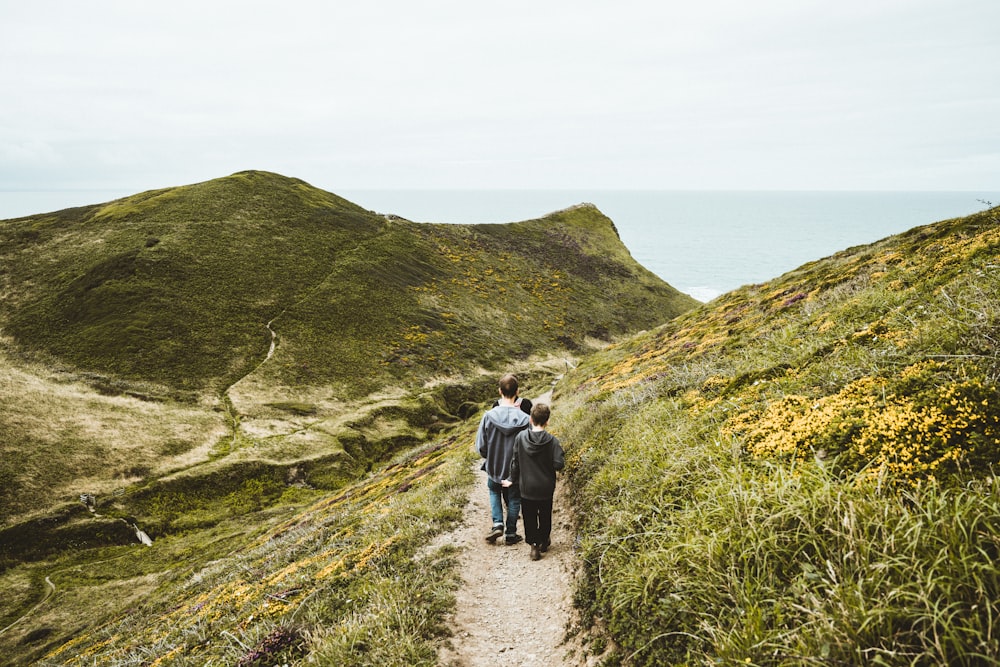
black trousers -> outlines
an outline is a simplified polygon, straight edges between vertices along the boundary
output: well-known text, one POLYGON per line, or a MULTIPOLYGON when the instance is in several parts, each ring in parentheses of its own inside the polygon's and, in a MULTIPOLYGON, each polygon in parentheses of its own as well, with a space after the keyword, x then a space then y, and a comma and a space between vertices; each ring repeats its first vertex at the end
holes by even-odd
POLYGON ((552 498, 544 500, 534 500, 521 497, 521 514, 524 525, 525 541, 529 544, 541 545, 550 542, 552 522, 552 514, 553 502, 552 498))

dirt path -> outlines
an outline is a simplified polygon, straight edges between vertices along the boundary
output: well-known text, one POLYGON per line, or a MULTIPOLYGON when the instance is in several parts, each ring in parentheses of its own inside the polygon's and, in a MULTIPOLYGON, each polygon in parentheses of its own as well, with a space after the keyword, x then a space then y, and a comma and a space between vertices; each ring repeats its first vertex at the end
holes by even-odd
POLYGON ((21 616, 4 628, 0 629, 0 636, 8 630, 18 624, 20 621, 29 616, 46 603, 51 596, 56 591, 56 587, 48 575, 44 580, 48 587, 42 599, 29 610, 21 616))
MULTIPOLYGON (((454 635, 448 647, 439 654, 439 664, 451 667, 515 666, 519 667, 577 665, 584 664, 565 642, 566 631, 573 618, 572 587, 574 572, 574 550, 571 517, 565 497, 564 482, 560 474, 554 500, 552 546, 538 562, 529 559, 530 547, 523 542, 514 546, 504 546, 502 537, 495 546, 484 541, 491 525, 486 476, 475 466, 477 479, 471 490, 462 525, 446 538, 461 548, 460 565, 463 584, 457 595, 457 609, 453 622, 454 635)), ((550 393, 538 398, 542 402, 550 401, 550 393)), ((523 537, 523 526, 518 531, 523 537)))

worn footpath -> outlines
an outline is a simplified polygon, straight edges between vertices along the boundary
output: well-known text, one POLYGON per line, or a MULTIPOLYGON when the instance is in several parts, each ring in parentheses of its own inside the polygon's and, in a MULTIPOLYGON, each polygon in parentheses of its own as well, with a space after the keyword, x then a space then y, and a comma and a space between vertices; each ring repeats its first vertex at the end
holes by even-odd
MULTIPOLYGON (((463 584, 457 595, 457 608, 452 624, 454 637, 439 656, 439 663, 448 667, 537 666, 582 665, 586 662, 565 638, 573 622, 572 592, 575 563, 571 516, 567 506, 564 481, 560 473, 554 499, 552 545, 539 561, 529 560, 530 547, 523 542, 513 546, 504 545, 502 537, 495 546, 484 540, 491 526, 486 476, 476 463, 476 482, 471 489, 462 524, 445 538, 460 548, 460 568, 463 584)), ((537 400, 546 402, 551 399, 547 394, 537 400)), ((523 526, 519 525, 518 533, 523 536, 523 526)))

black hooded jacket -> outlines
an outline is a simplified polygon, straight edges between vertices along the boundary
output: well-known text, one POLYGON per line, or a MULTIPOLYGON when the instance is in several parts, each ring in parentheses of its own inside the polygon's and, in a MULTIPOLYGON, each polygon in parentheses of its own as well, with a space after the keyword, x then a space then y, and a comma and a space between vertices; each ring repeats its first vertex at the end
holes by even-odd
POLYGON ((520 497, 532 500, 548 500, 553 497, 556 481, 556 472, 564 467, 564 453, 557 438, 547 431, 528 429, 519 433, 515 439, 509 477, 514 484, 519 486, 520 497))

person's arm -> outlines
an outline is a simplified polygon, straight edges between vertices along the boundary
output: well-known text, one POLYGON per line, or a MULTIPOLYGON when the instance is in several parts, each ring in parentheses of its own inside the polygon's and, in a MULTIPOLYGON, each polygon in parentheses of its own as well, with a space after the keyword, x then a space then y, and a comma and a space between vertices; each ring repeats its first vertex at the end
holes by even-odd
POLYGON ((565 465, 565 461, 564 452, 558 440, 559 439, 553 439, 553 466, 554 470, 558 471, 563 469, 565 465))
POLYGON ((487 454, 486 443, 484 435, 485 427, 486 415, 483 415, 478 428, 477 431, 475 443, 475 447, 479 454, 483 458, 487 458, 487 454))
POLYGON ((518 484, 519 480, 519 462, 518 453, 520 449, 519 443, 520 439, 518 438, 514 444, 509 474, 508 474, 507 478, 501 481, 501 485, 506 488, 518 484))

